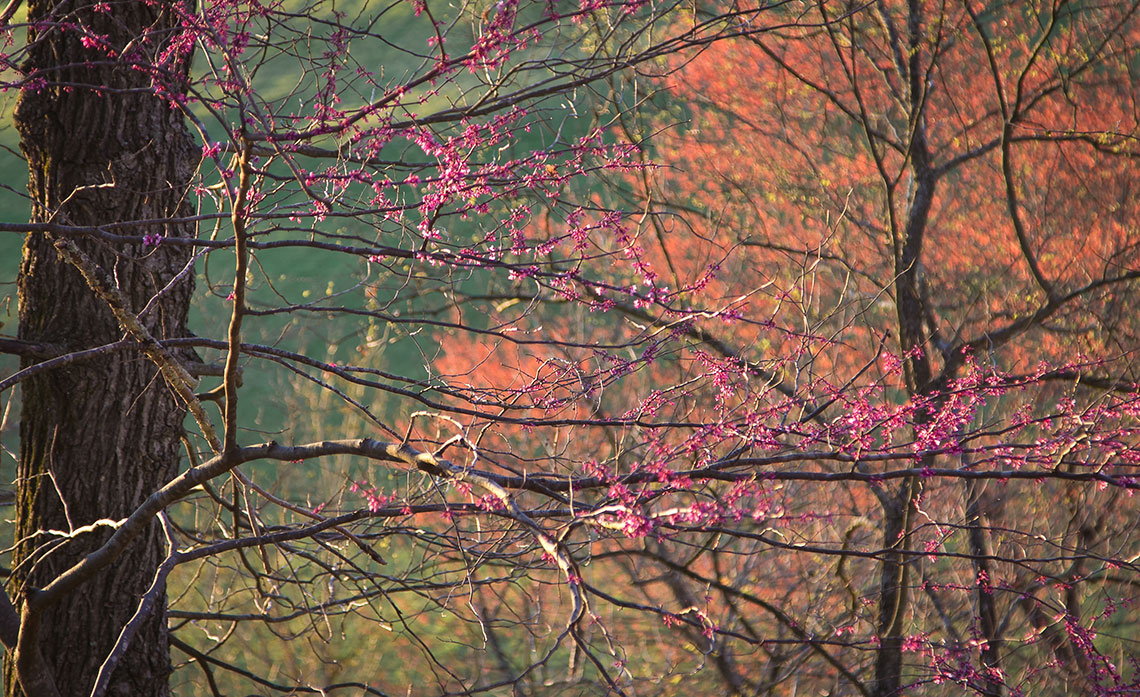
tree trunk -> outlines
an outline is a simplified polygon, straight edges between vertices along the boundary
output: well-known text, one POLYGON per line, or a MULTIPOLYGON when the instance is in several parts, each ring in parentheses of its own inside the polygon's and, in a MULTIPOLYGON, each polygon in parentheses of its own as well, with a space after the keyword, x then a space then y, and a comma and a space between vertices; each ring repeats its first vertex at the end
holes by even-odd
MULTIPOLYGON (((120 2, 98 5, 87 2, 31 0, 28 4, 30 58, 25 66, 34 87, 25 90, 15 116, 27 162, 33 221, 86 227, 133 220, 159 220, 188 215, 187 188, 199 155, 179 110, 157 95, 147 64, 157 65, 176 24, 166 3, 120 2)), ((43 531, 69 531, 104 520, 120 520, 178 471, 184 408, 141 352, 125 351, 40 374, 24 382, 18 474, 17 543, 10 588, 18 605, 109 537, 107 526, 69 538, 43 531)), ((165 555, 163 536, 157 524, 119 560, 65 599, 41 610, 39 647, 61 695, 88 695, 99 670, 165 555)), ((50 236, 31 233, 26 240, 19 280, 19 337, 25 340, 52 344, 69 353, 118 341, 125 334, 103 300, 96 296, 75 268, 59 259, 50 236)), ((195 225, 169 221, 113 230, 140 238, 130 243, 73 237, 79 248, 112 277, 136 314, 188 264, 191 247, 155 242, 156 237, 194 237, 195 225)), ((114 672, 108 695, 168 695, 169 658, 164 597, 114 672)), ((140 320, 155 338, 184 336, 194 277, 190 271, 171 286, 140 320)), ((176 95, 187 67, 165 58, 165 90, 176 95)), ((6 695, 22 695, 11 659, 5 669, 6 695)))
POLYGON ((895 697, 902 689, 904 627, 908 610, 909 576, 908 557, 899 550, 906 548, 910 525, 909 518, 913 510, 918 483, 912 478, 905 481, 895 493, 884 499, 884 552, 881 558, 878 631, 880 646, 875 654, 874 673, 870 693, 875 697, 895 697))
POLYGON ((985 643, 979 651, 984 669, 983 679, 985 686, 983 694, 989 697, 1003 697, 1005 690, 1002 675, 1001 653, 1003 642, 1000 634, 998 614, 992 587, 994 573, 991 562, 990 525, 986 508, 981 502, 978 482, 971 482, 967 487, 966 521, 968 525, 970 553, 975 573, 974 597, 980 634, 985 643))

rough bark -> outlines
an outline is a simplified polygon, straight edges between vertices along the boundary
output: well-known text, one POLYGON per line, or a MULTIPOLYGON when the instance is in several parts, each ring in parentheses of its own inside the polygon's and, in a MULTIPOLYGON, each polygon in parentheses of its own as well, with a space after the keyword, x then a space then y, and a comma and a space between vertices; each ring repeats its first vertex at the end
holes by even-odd
MULTIPOLYGON (((168 3, 116 2, 96 13, 91 3, 32 0, 28 3, 29 22, 41 22, 28 36, 32 49, 26 69, 42 86, 24 91, 15 117, 28 167, 33 220, 79 225, 171 218, 190 213, 185 195, 197 159, 196 148, 179 111, 155 93, 152 74, 137 68, 159 58, 174 26, 168 3), (83 34, 104 36, 113 53, 80 44, 83 34)), ((37 376, 24 382, 18 479, 17 544, 10 588, 19 605, 108 537, 107 526, 69 538, 43 531, 69 531, 103 520, 120 520, 177 471, 185 409, 141 352, 120 352, 37 376)), ((97 673, 165 555, 161 532, 156 525, 117 562, 66 598, 38 611, 39 647, 60 695, 88 695, 97 673)), ((124 337, 117 320, 75 269, 60 259, 49 237, 33 233, 26 239, 19 279, 19 338, 79 350, 114 342, 124 337)), ((76 238, 78 246, 114 279, 136 314, 188 264, 190 249, 169 244, 113 244, 76 238)), ((109 695, 168 695, 169 653, 164 609, 152 615, 113 675, 109 695)), ((189 272, 172 285, 140 320, 156 338, 185 336, 193 275, 189 272)), ((137 236, 193 237, 194 226, 167 222, 117 230, 137 236)), ((186 68, 166 61, 165 90, 175 89, 186 68)), ((12 659, 4 670, 7 695, 22 695, 12 659)))

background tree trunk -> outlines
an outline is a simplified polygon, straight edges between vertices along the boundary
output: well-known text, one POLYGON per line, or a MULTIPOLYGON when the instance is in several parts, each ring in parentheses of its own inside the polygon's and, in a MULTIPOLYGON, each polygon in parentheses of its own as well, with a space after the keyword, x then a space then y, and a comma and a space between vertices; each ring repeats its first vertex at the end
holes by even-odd
MULTIPOLYGON (((96 13, 90 3, 30 0, 28 10, 33 48, 26 71, 43 79, 43 88, 24 91, 15 118, 30 171, 31 220, 81 225, 174 218, 191 212, 184 195, 199 155, 179 111, 155 93, 151 74, 131 67, 149 62, 166 67, 178 82, 187 69, 159 59, 175 24, 159 3, 115 2, 96 13), (82 45, 82 36, 103 36, 93 48, 82 45)), ((107 527, 66 540, 43 530, 68 531, 105 519, 120 520, 178 470, 184 408, 142 353, 127 351, 45 373, 24 382, 18 488, 17 542, 10 588, 18 603, 95 548, 111 533, 107 527)), ((62 695, 88 695, 98 670, 166 553, 157 523, 125 556, 69 598, 48 608, 41 619, 41 649, 62 695)), ((19 334, 22 339, 53 344, 70 353, 120 340, 124 333, 104 302, 96 297, 75 268, 58 259, 51 238, 33 233, 26 240, 19 281, 19 334)), ((111 243, 77 238, 78 246, 114 279, 136 314, 186 266, 192 252, 188 246, 111 243)), ((170 664, 165 612, 160 609, 148 621, 115 672, 109 694, 141 697, 166 694, 170 664)), ((165 292, 140 320, 156 338, 187 335, 186 320, 194 282, 191 271, 165 292)), ((115 229, 119 234, 193 237, 195 225, 170 222, 115 229)), ((5 673, 7 695, 21 695, 10 660, 5 673)))

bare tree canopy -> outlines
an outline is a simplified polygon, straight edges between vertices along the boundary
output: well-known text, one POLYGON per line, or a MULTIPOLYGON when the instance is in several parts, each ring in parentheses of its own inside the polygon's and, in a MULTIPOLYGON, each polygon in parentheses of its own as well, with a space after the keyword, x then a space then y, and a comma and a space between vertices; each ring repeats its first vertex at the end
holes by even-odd
POLYGON ((17 298, 0 336, 0 456, 14 493, 0 614, 7 695, 861 695, 1124 695, 1140 691, 1137 320, 1140 244, 1137 148, 1140 5, 1129 2, 778 2, 753 5, 642 0, 342 1, 12 0, 0 15, 0 83, 10 175, 0 190, 1 277, 17 298))

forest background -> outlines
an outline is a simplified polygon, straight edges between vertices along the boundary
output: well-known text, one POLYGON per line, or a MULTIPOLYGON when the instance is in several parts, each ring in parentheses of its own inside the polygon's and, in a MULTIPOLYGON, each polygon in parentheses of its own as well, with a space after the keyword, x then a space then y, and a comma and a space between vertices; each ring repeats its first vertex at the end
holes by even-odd
MULTIPOLYGON (((789 3, 727 25, 737 39, 681 49, 559 95, 507 120, 492 160, 523 163, 527 192, 447 200, 445 230, 384 227, 351 177, 349 142, 315 140, 337 164, 312 170, 269 194, 274 212, 292 210, 285 235, 334 245, 258 251, 250 282, 248 342, 288 351, 309 361, 245 360, 241 440, 301 443, 343 434, 391 438, 432 453, 464 451, 459 469, 379 471, 360 452, 307 460, 303 468, 256 461, 170 510, 192 544, 303 529, 308 514, 359 516, 342 539, 313 533, 295 546, 264 543, 177 567, 169 577, 177 694, 310 691, 343 683, 343 691, 524 694, 792 694, 801 689, 827 693, 1123 694, 1136 687, 1135 328, 1137 261, 1135 3, 789 3), (505 516, 460 473, 493 471, 483 487, 517 487, 519 507, 505 516), (503 274, 461 267, 449 253, 486 254, 483 243, 505 251, 503 274), (412 385, 433 404, 409 408, 409 395, 353 380, 378 369, 391 385, 412 385), (397 240, 361 254, 370 225, 397 240), (532 520, 566 538, 526 537, 532 520)), ((447 17, 424 18, 412 3, 384 9, 385 31, 414 52, 354 41, 349 64, 417 74, 447 17)), ((200 337, 225 337, 232 270, 201 258, 191 328, 200 337)), ((382 156, 405 160, 403 213, 423 212, 414 160, 429 183, 450 161, 443 147, 412 138, 382 156)), ((319 80, 296 88, 296 68, 268 61, 257 76, 261 96, 320 102, 319 80)), ((464 5, 447 40, 471 48, 504 13, 502 5, 464 5)), ((429 114, 482 84, 463 71, 416 106, 429 114)), ((17 400, 4 400, 4 477, 15 478, 17 400)), ((679 7, 659 21, 665 32, 725 10, 679 7)), ((28 220, 19 184, 7 182, 3 220, 18 225, 28 220)), ((3 280, 15 278, 17 234, 0 235, 3 280)), ((287 156, 265 171, 289 182, 287 156)), ((8 285, 4 332, 16 323, 8 285)), ((556 48, 589 54, 601 41, 556 48)), ((219 186, 220 164, 199 181, 219 186)), ((337 5, 349 17, 368 7, 337 5)))

